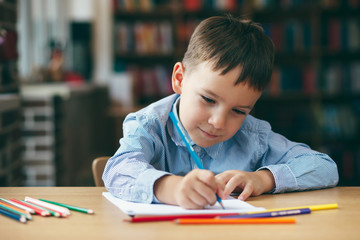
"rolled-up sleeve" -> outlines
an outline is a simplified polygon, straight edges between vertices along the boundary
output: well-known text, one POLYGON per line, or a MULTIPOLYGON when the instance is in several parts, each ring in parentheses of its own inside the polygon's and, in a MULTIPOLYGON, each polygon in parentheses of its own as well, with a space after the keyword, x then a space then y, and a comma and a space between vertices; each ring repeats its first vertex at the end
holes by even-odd
POLYGON ((158 202, 153 191, 153 186, 156 180, 169 173, 154 168, 154 167, 151 163, 156 157, 156 151, 154 147, 154 140, 156 137, 143 127, 136 119, 129 118, 125 120, 127 126, 124 130, 124 138, 121 139, 119 148, 112 158, 109 159, 105 167, 103 175, 103 179, 106 189, 115 196, 127 201, 147 203, 158 202))
POLYGON ((267 150, 264 154, 262 162, 262 166, 257 170, 266 169, 272 172, 275 180, 275 188, 273 193, 278 193, 292 191, 297 191, 333 187, 337 185, 339 179, 337 167, 336 163, 327 155, 310 149, 307 145, 290 141, 281 135, 274 133, 270 131, 267 138, 267 150))

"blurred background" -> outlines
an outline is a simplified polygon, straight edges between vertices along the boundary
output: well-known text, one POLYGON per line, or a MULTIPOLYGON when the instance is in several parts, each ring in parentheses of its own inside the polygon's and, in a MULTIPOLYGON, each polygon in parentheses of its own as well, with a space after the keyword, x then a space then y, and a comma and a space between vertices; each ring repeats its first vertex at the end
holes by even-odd
POLYGON ((229 13, 251 19, 262 24, 266 33, 273 39, 276 49, 275 66, 270 86, 258 102, 252 114, 270 122, 274 130, 294 141, 304 142, 315 149, 329 154, 338 164, 341 186, 360 186, 360 0, 253 0, 28 0, 0 0, 0 186, 94 186, 91 169, 92 160, 99 156, 112 156, 117 149, 119 139, 122 135, 122 121, 127 114, 172 93, 170 78, 174 62, 181 61, 192 32, 199 22, 207 17, 229 13))

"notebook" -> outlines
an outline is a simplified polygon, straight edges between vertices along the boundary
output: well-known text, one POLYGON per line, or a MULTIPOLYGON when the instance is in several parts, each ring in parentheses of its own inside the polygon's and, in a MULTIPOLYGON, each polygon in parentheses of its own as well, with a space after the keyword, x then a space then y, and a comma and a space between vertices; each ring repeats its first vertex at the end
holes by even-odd
POLYGON ((225 209, 223 209, 218 202, 213 206, 208 206, 203 209, 185 209, 181 207, 172 205, 164 204, 151 204, 137 203, 125 201, 113 196, 110 192, 103 192, 103 196, 125 213, 132 216, 135 215, 155 215, 162 216, 171 215, 175 215, 202 214, 207 214, 230 213, 245 213, 247 212, 262 211, 266 209, 261 207, 256 207, 246 202, 230 197, 226 200, 222 200, 225 209))

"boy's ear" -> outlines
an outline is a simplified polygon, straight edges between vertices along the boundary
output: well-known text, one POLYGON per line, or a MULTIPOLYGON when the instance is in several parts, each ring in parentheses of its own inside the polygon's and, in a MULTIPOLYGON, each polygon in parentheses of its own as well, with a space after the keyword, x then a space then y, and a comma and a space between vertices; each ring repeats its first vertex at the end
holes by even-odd
POLYGON ((179 94, 183 93, 182 92, 182 84, 184 77, 184 68, 181 62, 177 62, 174 66, 172 76, 172 87, 174 91, 175 92, 179 94))

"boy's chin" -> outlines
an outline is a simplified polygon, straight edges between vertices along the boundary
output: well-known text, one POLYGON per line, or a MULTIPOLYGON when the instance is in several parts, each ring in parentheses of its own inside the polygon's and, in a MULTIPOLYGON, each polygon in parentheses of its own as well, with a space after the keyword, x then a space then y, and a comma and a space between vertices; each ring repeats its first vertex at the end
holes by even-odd
POLYGON ((194 143, 198 146, 202 147, 203 148, 207 148, 213 146, 219 142, 213 142, 203 141, 199 141, 198 144, 195 140, 194 143))

